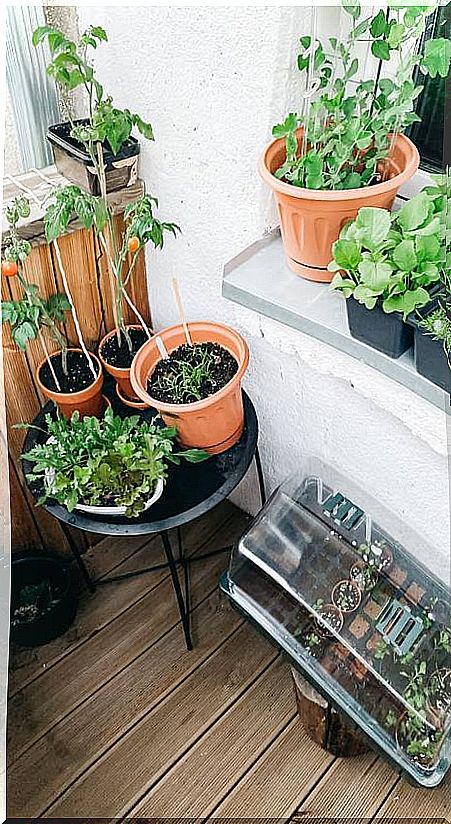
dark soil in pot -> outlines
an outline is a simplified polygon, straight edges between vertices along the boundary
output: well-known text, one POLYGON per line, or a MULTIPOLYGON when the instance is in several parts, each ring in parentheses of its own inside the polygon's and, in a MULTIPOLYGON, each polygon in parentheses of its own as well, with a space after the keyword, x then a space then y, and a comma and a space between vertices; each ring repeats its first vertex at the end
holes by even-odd
POLYGON ((340 611, 346 613, 355 611, 361 603, 361 591, 359 587, 354 581, 348 580, 344 580, 337 583, 332 590, 332 602, 340 611))
POLYGON ((68 565, 65 560, 55 555, 44 553, 20 553, 12 558, 11 591, 11 640, 21 646, 32 647, 42 645, 63 634, 73 621, 76 611, 76 599, 72 591, 71 578, 68 565))
POLYGON ((40 370, 39 377, 43 385, 51 391, 66 394, 76 393, 85 389, 93 383, 94 378, 87 359, 83 353, 78 351, 69 350, 67 354, 67 375, 63 370, 61 354, 51 357, 52 364, 60 385, 60 390, 57 387, 47 361, 43 364, 40 370))
POLYGON ((151 397, 164 403, 189 404, 201 400, 214 394, 224 387, 233 377, 238 370, 238 363, 229 351, 218 344, 211 342, 190 345, 184 344, 173 351, 168 359, 162 360, 156 366, 148 382, 148 391, 151 397))
POLYGON ((123 333, 120 337, 120 344, 118 344, 117 335, 110 336, 105 342, 101 350, 101 357, 109 364, 117 368, 122 368, 129 369, 136 354, 143 345, 149 339, 143 328, 131 328, 128 332, 132 345, 131 352, 123 333))

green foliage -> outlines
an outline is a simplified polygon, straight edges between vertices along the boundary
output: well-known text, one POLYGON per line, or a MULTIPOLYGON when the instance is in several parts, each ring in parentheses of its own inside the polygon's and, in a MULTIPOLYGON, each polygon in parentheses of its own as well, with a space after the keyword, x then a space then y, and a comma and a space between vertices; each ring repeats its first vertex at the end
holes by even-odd
POLYGON ((102 200, 74 185, 67 185, 55 188, 50 195, 44 218, 44 223, 46 238, 49 243, 65 233, 71 220, 76 216, 81 222, 85 229, 89 229, 94 226, 97 232, 103 231, 107 221, 107 213, 102 200))
POLYGON ((152 196, 146 195, 134 203, 127 206, 124 211, 124 215, 127 225, 125 236, 125 244, 132 237, 137 236, 140 242, 140 247, 149 241, 153 244, 155 248, 163 249, 164 239, 164 233, 169 232, 176 236, 176 233, 181 231, 179 226, 174 223, 165 222, 161 222, 154 216, 153 211, 154 206, 158 207, 158 200, 152 196))
POLYGON ((397 134, 419 119, 415 112, 415 101, 423 88, 413 82, 417 66, 424 75, 447 77, 451 58, 451 42, 443 38, 426 40, 423 54, 414 52, 412 38, 420 40, 435 6, 389 5, 386 14, 382 8, 373 16, 362 18, 361 4, 342 0, 342 4, 352 21, 350 33, 342 43, 335 36, 324 42, 318 39, 313 45, 309 36, 301 37, 297 64, 299 71, 316 82, 318 90, 305 112, 303 105, 300 113, 290 113, 283 122, 273 127, 273 137, 285 138, 286 160, 274 175, 294 185, 314 189, 336 190, 362 187, 379 181, 386 167, 383 163, 391 151, 391 134, 397 134), (400 60, 392 78, 378 78, 360 81, 360 43, 370 41, 372 55, 382 62, 390 62, 395 55, 400 60), (299 140, 296 131, 301 126, 304 133, 299 140))
POLYGON ((21 238, 17 229, 17 224, 21 218, 27 218, 30 214, 30 206, 28 200, 23 197, 18 197, 3 210, 9 226, 9 233, 6 238, 3 250, 3 259, 15 261, 18 266, 18 279, 21 286, 23 295, 20 299, 2 301, 0 322, 10 324, 11 338, 21 350, 25 350, 28 341, 35 339, 43 328, 47 329, 50 335, 62 349, 66 350, 66 343, 57 325, 64 321, 65 312, 70 310, 70 305, 65 295, 61 294, 54 294, 46 298, 40 294, 38 286, 27 281, 23 275, 22 268, 23 264, 31 252, 31 246, 29 242, 21 238))
POLYGON ((215 391, 216 384, 215 379, 215 356, 198 344, 192 347, 191 361, 186 361, 182 359, 171 358, 171 369, 159 375, 156 385, 171 397, 173 403, 181 404, 199 400, 204 396, 200 390, 206 386, 211 387, 211 392, 215 391))
POLYGON ((49 26, 41 26, 33 33, 33 44, 36 46, 47 39, 51 54, 51 61, 47 67, 47 72, 58 85, 70 91, 82 86, 87 93, 90 107, 89 123, 71 127, 71 136, 83 143, 87 151, 91 154, 95 143, 106 141, 116 156, 124 144, 128 139, 135 125, 146 139, 154 140, 151 125, 143 120, 140 115, 132 113, 127 109, 119 109, 113 106, 112 96, 104 96, 104 89, 96 77, 94 68, 88 57, 89 48, 95 49, 103 42, 108 40, 106 33, 100 26, 91 26, 81 35, 79 43, 69 39, 60 31, 49 26))
POLYGON ((443 343, 444 350, 446 354, 451 353, 451 321, 447 314, 445 307, 440 304, 437 308, 419 321, 420 328, 434 339, 443 343))
POLYGON ((130 416, 123 419, 114 415, 111 409, 107 409, 103 419, 85 417, 81 420, 75 411, 70 421, 59 416, 54 420, 50 415, 46 415, 46 423, 50 439, 44 444, 38 444, 24 456, 35 464, 33 470, 27 478, 31 481, 40 480, 44 491, 38 503, 43 503, 48 499, 54 499, 72 511, 78 503, 93 505, 126 506, 128 517, 138 516, 153 493, 158 480, 167 478, 167 462, 178 463, 182 457, 190 462, 198 462, 210 457, 201 450, 173 451, 177 430, 141 420, 138 416, 130 416))
POLYGON ((401 311, 404 318, 416 308, 426 305, 430 300, 428 288, 439 280, 446 263, 442 207, 443 203, 443 184, 440 178, 437 186, 427 188, 405 203, 400 210, 392 213, 382 209, 367 207, 360 209, 356 219, 345 226, 333 247, 333 259, 327 268, 336 273, 332 282, 332 288, 340 290, 346 298, 352 297, 371 310, 379 300, 385 312, 401 311))

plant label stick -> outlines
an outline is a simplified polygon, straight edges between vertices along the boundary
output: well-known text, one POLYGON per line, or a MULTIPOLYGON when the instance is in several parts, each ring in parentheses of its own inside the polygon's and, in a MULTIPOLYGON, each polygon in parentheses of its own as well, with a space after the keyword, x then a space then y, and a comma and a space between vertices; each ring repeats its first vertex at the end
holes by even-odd
POLYGON ((177 278, 173 277, 172 280, 172 287, 175 299, 180 317, 184 330, 186 340, 188 345, 192 347, 192 342, 187 323, 182 300, 179 285, 177 278))
POLYGON ((156 343, 159 350, 160 354, 163 359, 167 359, 169 358, 169 354, 162 339, 158 336, 156 338, 156 343))

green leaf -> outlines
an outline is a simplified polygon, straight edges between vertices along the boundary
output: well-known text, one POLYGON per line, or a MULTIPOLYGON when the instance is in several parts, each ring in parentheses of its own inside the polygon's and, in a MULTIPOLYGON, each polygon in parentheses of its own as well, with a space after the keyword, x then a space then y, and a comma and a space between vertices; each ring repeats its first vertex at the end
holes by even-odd
POLYGON ((391 224, 390 214, 387 210, 375 207, 364 207, 360 209, 355 221, 356 231, 356 237, 364 247, 371 251, 375 251, 382 247, 388 235, 391 224))
POLYGON ((370 31, 373 37, 378 38, 385 34, 387 29, 387 22, 385 16, 384 11, 381 9, 371 22, 370 31))
POLYGON ((364 304, 366 308, 370 310, 374 308, 377 302, 379 295, 374 293, 372 289, 360 283, 354 290, 353 296, 359 303, 364 304))
POLYGON ((199 463, 204 461, 210 458, 211 456, 208 452, 198 449, 191 450, 186 450, 175 453, 177 457, 182 457, 190 463, 199 463))
POLYGON ((32 38, 32 42, 35 47, 40 43, 41 43, 47 34, 54 31, 53 27, 47 25, 43 25, 36 28, 33 33, 32 38))
POLYGON ((405 33, 405 26, 400 23, 395 23, 391 25, 388 37, 388 42, 391 48, 397 49, 403 40, 405 33))
POLYGON ((137 115, 134 115, 134 122, 137 127, 139 131, 143 136, 149 140, 154 140, 154 136, 152 127, 150 123, 147 123, 141 119, 141 117, 137 115))
POLYGON ((387 314, 395 311, 402 312, 404 320, 415 309, 425 306, 431 299, 429 294, 424 288, 420 287, 414 290, 407 291, 402 294, 392 295, 386 298, 383 302, 383 309, 387 314))
POLYGON ((99 40, 101 40, 107 42, 108 38, 106 33, 104 29, 100 26, 91 26, 89 30, 91 35, 99 40))
POLYGON ((342 269, 346 271, 356 270, 362 259, 361 251, 355 240, 349 239, 340 239, 334 242, 332 249, 335 263, 342 269))
POLYGON ((434 78, 438 75, 443 78, 447 77, 449 71, 449 67, 451 59, 451 40, 443 38, 436 38, 425 41, 424 54, 421 63, 421 67, 430 77, 434 78))
MULTIPOLYGON (((340 273, 337 272, 334 277, 331 283, 331 288, 336 289, 341 291, 346 299, 350 297, 353 293, 357 285, 349 278, 343 278, 340 273)), ((333 271, 332 267, 333 261, 328 267, 329 270, 333 271)))
POLYGON ((303 48, 306 49, 310 48, 311 42, 311 37, 309 36, 303 36, 300 38, 300 42, 303 48))
POLYGON ((390 48, 388 42, 384 40, 374 40, 371 46, 371 51, 374 56, 378 59, 389 61, 390 59, 390 48))
POLYGON ((428 196, 425 192, 421 192, 406 202, 396 215, 397 223, 406 231, 411 231, 416 229, 422 225, 429 216, 430 208, 430 201, 428 196))
POLYGON ((102 198, 96 198, 94 204, 94 220, 96 231, 99 232, 103 230, 107 222, 108 218, 108 213, 107 208, 105 202, 102 198))
POLYGON ((417 262, 417 258, 413 240, 407 239, 402 241, 399 245, 394 248, 392 255, 393 260, 400 270, 409 273, 415 269, 417 262))
POLYGON ((375 293, 381 294, 388 285, 394 268, 387 261, 376 262, 366 259, 361 261, 358 267, 358 270, 365 285, 369 287, 375 293))
POLYGON ((78 217, 82 223, 85 229, 89 230, 92 226, 94 221, 94 206, 92 201, 88 196, 82 193, 75 198, 74 209, 78 217))
POLYGON ((353 19, 357 19, 360 15, 361 11, 361 7, 359 3, 354 3, 349 0, 342 0, 342 5, 344 9, 353 19))
POLYGON ((27 341, 36 337, 37 332, 36 328, 30 322, 26 321, 19 325, 15 327, 12 333, 13 339, 18 346, 23 350, 25 350, 27 341))

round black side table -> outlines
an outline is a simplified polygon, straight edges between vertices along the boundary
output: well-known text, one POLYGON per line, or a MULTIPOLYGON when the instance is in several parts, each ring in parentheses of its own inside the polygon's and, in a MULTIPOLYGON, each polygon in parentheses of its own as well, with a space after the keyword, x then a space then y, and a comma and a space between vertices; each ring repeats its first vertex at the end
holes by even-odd
MULTIPOLYGON (((59 521, 78 566, 89 590, 94 593, 97 584, 104 584, 166 568, 170 571, 184 632, 187 649, 192 649, 190 614, 189 569, 192 562, 231 550, 231 545, 189 558, 185 555, 181 527, 212 509, 227 497, 243 478, 255 457, 261 504, 265 502, 265 486, 258 446, 258 423, 255 409, 247 394, 243 392, 245 425, 241 440, 230 449, 199 464, 192 464, 182 461, 179 466, 170 465, 163 495, 151 508, 136 518, 112 517, 107 520, 103 518, 76 511, 69 513, 67 509, 56 502, 47 502, 43 507, 59 521), (120 575, 111 576, 97 580, 91 576, 68 527, 72 527, 106 536, 113 535, 127 536, 160 534, 167 562, 120 575), (175 528, 177 532, 178 554, 174 556, 168 531, 175 528), (181 586, 177 569, 178 565, 182 567, 184 575, 184 594, 181 586)), ((47 432, 29 428, 22 451, 29 452, 36 443, 45 443, 47 432)), ((123 417, 132 414, 131 410, 120 402, 115 395, 113 387, 107 384, 104 391, 111 400, 114 411, 123 417)), ((55 414, 55 406, 50 401, 32 423, 45 431, 45 417, 47 413, 55 414)), ((38 499, 42 491, 40 484, 29 481, 29 487, 34 497, 38 499)), ((157 415, 155 410, 149 409, 140 413, 141 417, 148 419, 157 415)), ((25 476, 32 471, 32 464, 23 458, 23 468, 25 476)))

